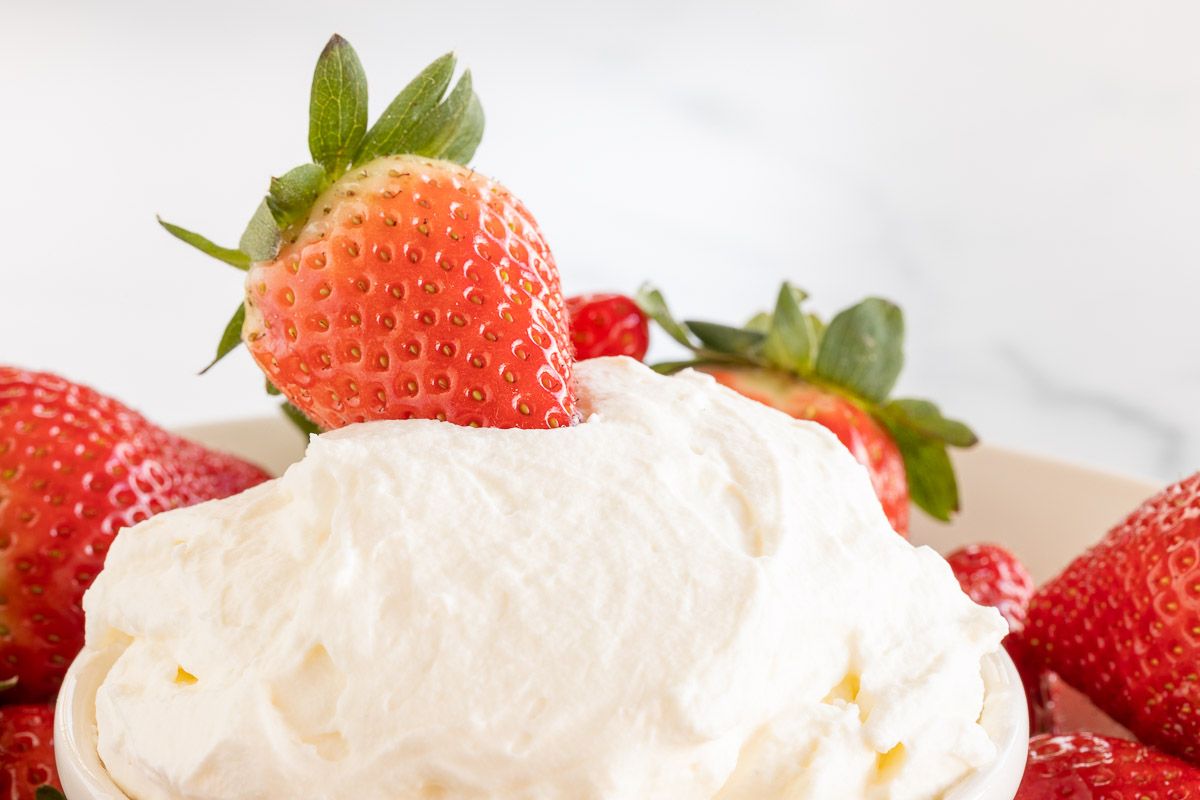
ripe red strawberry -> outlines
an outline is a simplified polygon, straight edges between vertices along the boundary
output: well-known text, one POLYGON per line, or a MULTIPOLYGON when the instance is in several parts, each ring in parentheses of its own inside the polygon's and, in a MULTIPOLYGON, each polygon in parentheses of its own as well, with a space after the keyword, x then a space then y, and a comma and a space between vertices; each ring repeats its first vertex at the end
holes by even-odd
POLYGON ((903 364, 903 315, 897 306, 873 297, 837 314, 828 324, 800 309, 806 294, 784 283, 772 314, 759 314, 742 328, 697 321, 676 322, 659 291, 645 286, 637 297, 640 307, 674 339, 693 353, 693 359, 658 365, 656 370, 671 372, 690 367, 710 373, 724 385, 796 417, 815 421, 830 429, 866 468, 892 528, 907 536, 909 499, 937 519, 946 520, 960 508, 957 485, 946 446, 970 447, 978 440, 965 424, 945 417, 933 403, 924 400, 888 398, 903 364))
POLYGON ((1066 682, 1088 695, 1095 705, 1147 743, 1193 761, 1200 761, 1200 494, 1200 473, 1169 487, 1146 502, 1038 592, 1031 602, 1025 636, 1032 659, 1039 667, 1057 672, 1066 682))
POLYGON ((1001 546, 993 544, 977 544, 958 549, 945 557, 965 593, 977 603, 996 608, 1007 620, 1011 633, 1018 634, 1024 629, 1027 615, 1027 607, 1035 589, 1033 578, 1023 564, 1010 552, 1001 546))
POLYGON ((53 375, 0 366, 0 678, 18 677, 17 685, 0 698, 7 702, 25 702, 53 698, 68 664, 83 643, 82 595, 102 566, 111 541, 118 530, 164 510, 237 493, 268 478, 262 470, 243 461, 211 451, 158 428, 119 402, 53 375))
POLYGON ((1200 768, 1135 742, 1083 733, 1058 736, 1042 735, 1031 739, 1026 771, 1015 800, 1197 800, 1200 796, 1200 768))
POLYGON ((649 326, 647 317, 632 299, 620 294, 592 294, 569 297, 566 301, 570 323, 570 335, 577 360, 609 356, 628 356, 640 361, 644 359, 649 343, 649 326))
MULTIPOLYGON (((0 706, 0 800, 40 800, 38 789, 45 786, 60 788, 54 756, 53 727, 54 710, 51 704, 0 706)), ((44 790, 42 796, 48 795, 44 790)))
POLYGON ((335 35, 321 55, 314 75, 309 141, 313 161, 276 178, 236 250, 218 247, 204 238, 164 222, 168 231, 203 251, 248 272, 245 299, 227 328, 217 359, 244 341, 271 384, 308 418, 324 429, 372 419, 429 418, 476 426, 543 428, 573 424, 576 414, 571 384, 572 360, 565 309, 554 259, 531 214, 506 188, 466 167, 482 136, 483 114, 468 71, 447 95, 455 63, 449 54, 433 63, 403 90, 368 131, 366 80, 352 47, 335 35))

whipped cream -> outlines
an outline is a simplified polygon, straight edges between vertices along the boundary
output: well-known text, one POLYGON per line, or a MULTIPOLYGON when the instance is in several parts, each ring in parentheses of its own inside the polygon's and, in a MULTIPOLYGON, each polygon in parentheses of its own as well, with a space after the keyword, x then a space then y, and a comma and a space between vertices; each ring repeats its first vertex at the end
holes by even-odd
POLYGON ((314 800, 930 800, 997 755, 979 720, 985 698, 980 659, 997 649, 1006 627, 997 613, 971 603, 935 552, 913 547, 890 530, 863 469, 827 431, 744 398, 697 373, 665 378, 629 359, 601 359, 578 364, 578 394, 587 420, 572 429, 541 431, 471 429, 423 421, 365 423, 313 438, 306 456, 282 477, 235 497, 162 514, 121 533, 86 599, 88 649, 119 652, 96 697, 99 754, 115 781, 135 800, 234 800, 287 797, 314 800))

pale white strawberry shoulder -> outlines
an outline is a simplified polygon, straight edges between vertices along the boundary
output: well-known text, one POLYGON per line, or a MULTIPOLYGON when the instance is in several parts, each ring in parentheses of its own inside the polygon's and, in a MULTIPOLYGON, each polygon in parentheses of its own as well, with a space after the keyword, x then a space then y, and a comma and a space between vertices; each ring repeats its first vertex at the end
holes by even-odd
POLYGON ((980 660, 997 650, 1006 627, 997 613, 970 603, 938 555, 909 545, 889 529, 865 473, 831 434, 734 394, 698 373, 665 378, 628 359, 601 359, 578 364, 579 396, 587 420, 574 428, 546 431, 476 430, 425 421, 367 423, 315 438, 305 459, 279 479, 234 498, 163 514, 121 534, 86 601, 88 647, 120 652, 96 699, 100 757, 116 781, 136 800, 273 797, 483 800, 929 800, 995 758, 996 747, 978 723, 985 698, 980 660))

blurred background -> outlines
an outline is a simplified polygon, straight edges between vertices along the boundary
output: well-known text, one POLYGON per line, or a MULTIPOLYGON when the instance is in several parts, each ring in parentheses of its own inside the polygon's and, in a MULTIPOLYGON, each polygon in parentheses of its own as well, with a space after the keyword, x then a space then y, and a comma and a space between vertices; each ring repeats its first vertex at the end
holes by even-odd
POLYGON ((0 214, 7 228, 0 263, 0 362, 50 369, 97 386, 170 425, 274 412, 244 351, 198 379, 240 294, 240 274, 171 240, 154 222, 154 213, 232 244, 274 175, 305 160, 307 96, 315 56, 335 30, 354 43, 370 76, 376 113, 427 61, 452 48, 473 71, 489 124, 475 163, 519 194, 538 217, 557 257, 567 291, 633 290, 646 278, 660 284, 680 316, 739 321, 769 304, 785 277, 810 290, 814 309, 829 313, 869 293, 895 298, 907 311, 909 342, 902 392, 932 398, 996 443, 1165 480, 1200 468, 1200 94, 1200 5, 1191 0, 1011 0, 1004 2, 845 0, 714 2, 309 2, 21 2, 0 0, 0 151, 6 156, 0 214))

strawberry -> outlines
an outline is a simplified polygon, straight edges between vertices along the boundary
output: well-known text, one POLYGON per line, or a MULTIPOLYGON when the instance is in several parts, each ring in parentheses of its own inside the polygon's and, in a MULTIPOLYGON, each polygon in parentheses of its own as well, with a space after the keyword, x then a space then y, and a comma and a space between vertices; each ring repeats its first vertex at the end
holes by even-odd
POLYGON ((286 395, 294 414, 327 429, 372 419, 428 418, 475 426, 543 428, 573 424, 576 414, 571 384, 572 359, 565 308, 554 259, 532 215, 505 187, 466 167, 482 136, 483 114, 468 71, 447 95, 456 62, 450 54, 437 60, 409 84, 368 130, 366 80, 354 49, 334 35, 318 60, 312 90, 309 144, 313 160, 271 180, 270 190, 235 250, 166 222, 166 230, 202 251, 247 272, 245 297, 228 325, 217 351, 218 360, 244 341, 272 388, 286 395))
POLYGON ((1014 800, 1197 800, 1200 796, 1200 768, 1135 742, 1087 733, 1076 733, 1068 735, 1041 735, 1031 739, 1026 771, 1014 800))
POLYGON ((648 319, 633 299, 619 294, 592 294, 569 297, 566 302, 570 324, 570 335, 576 359, 580 360, 609 356, 628 356, 640 361, 644 359, 649 343, 649 328, 648 319))
POLYGON ((1033 578, 1025 567, 1011 552, 996 544, 977 544, 958 549, 945 557, 965 593, 978 604, 996 608, 1005 618, 1012 634, 1020 634, 1025 625, 1028 604, 1035 590, 1033 578))
POLYGON ((2 696, 6 702, 28 702, 52 698, 71 659, 83 644, 82 595, 102 566, 111 541, 118 530, 164 510, 235 494, 266 479, 269 475, 251 464, 207 449, 158 428, 117 401, 53 375, 0 366, 0 677, 18 677, 17 685, 2 696))
POLYGON ((53 727, 54 709, 48 704, 0 706, 0 800, 37 800, 57 796, 44 787, 58 788, 58 778, 54 755, 53 727))
POLYGON ((978 440, 965 424, 943 416, 935 404, 925 400, 888 398, 903 364, 903 316, 897 305, 872 297, 837 314, 828 324, 800 308, 808 295, 785 283, 780 291, 773 312, 756 315, 743 328, 698 321, 676 322, 659 290, 644 286, 637 299, 644 312, 677 342, 693 353, 690 359, 657 365, 656 370, 669 373, 689 367, 705 371, 730 388, 799 418, 813 420, 830 429, 867 469, 878 497, 893 528, 902 535, 907 535, 909 498, 936 519, 947 521, 959 508, 958 488, 946 446, 971 447, 978 440))
POLYGON ((1035 665, 1058 673, 1067 683, 1086 694, 1096 706, 1143 741, 1188 760, 1200 761, 1200 556, 1200 473, 1169 487, 1147 501, 1033 596, 1024 637, 1035 665))

